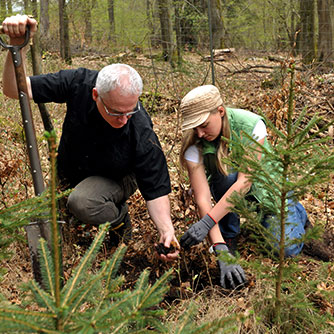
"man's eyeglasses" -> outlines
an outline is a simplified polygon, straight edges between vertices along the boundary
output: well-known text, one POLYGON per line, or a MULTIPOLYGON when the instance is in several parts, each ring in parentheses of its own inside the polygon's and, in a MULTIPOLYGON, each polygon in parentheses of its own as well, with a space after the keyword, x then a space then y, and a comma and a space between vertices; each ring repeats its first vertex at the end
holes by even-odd
POLYGON ((100 99, 104 107, 106 114, 110 116, 116 117, 120 117, 124 116, 129 117, 138 112, 139 110, 140 112, 140 105, 138 101, 136 105, 136 106, 133 111, 124 113, 116 111, 117 110, 112 110, 112 112, 109 111, 108 108, 104 102, 101 96, 99 96, 100 99))

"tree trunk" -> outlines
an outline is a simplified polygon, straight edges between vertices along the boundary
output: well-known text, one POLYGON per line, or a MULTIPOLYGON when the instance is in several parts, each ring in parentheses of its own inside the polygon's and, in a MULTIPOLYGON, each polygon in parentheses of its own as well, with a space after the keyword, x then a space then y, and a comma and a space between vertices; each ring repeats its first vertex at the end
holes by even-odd
MULTIPOLYGON (((267 26, 266 17, 267 9, 266 2, 264 2, 262 8, 262 23, 263 31, 263 35, 266 36, 267 32, 267 26)), ((265 50, 267 47, 267 38, 264 38, 263 46, 265 50)))
POLYGON ((24 5, 24 8, 25 14, 30 14, 30 7, 29 9, 30 5, 30 0, 25 0, 23 1, 24 5))
POLYGON ((0 0, 0 11, 1 19, 3 20, 7 15, 6 4, 6 0, 0 0))
POLYGON ((40 22, 39 26, 40 36, 40 45, 42 50, 48 49, 47 48, 48 43, 50 40, 50 35, 49 30, 50 26, 49 13, 49 0, 40 0, 40 22))
POLYGON ((212 36, 213 48, 218 49, 224 48, 223 47, 223 43, 224 29, 222 16, 221 5, 221 1, 219 0, 209 0, 211 5, 211 12, 212 32, 212 36))
POLYGON ((173 46, 172 29, 172 25, 170 11, 170 4, 169 0, 158 0, 159 15, 160 19, 161 33, 161 39, 163 51, 163 57, 165 61, 169 61, 172 66, 173 66, 173 46))
POLYGON ((296 56, 296 29, 296 13, 294 9, 294 0, 290 0, 291 15, 290 18, 290 32, 289 37, 290 43, 290 47, 294 56, 296 56))
POLYGON ((66 4, 65 0, 59 0, 59 15, 60 47, 60 52, 61 58, 65 60, 67 63, 71 63, 70 43, 69 42, 69 31, 68 27, 69 25, 68 18, 66 10, 66 4))
MULTIPOLYGON (((40 41, 40 33, 38 29, 34 35, 33 39, 33 43, 30 45, 30 49, 32 58, 32 62, 33 74, 36 75, 42 74, 42 70, 41 53, 39 39, 40 41)), ((50 132, 53 130, 53 126, 51 118, 47 108, 44 103, 38 103, 38 106, 44 127, 46 131, 50 132)), ((32 11, 33 17, 38 17, 37 0, 31 0, 32 11)))
POLYGON ((311 63, 315 58, 315 4, 314 0, 300 0, 300 11, 301 25, 299 47, 299 52, 301 53, 304 63, 311 63))
POLYGON ((175 2, 174 0, 175 19, 175 29, 176 35, 177 55, 177 59, 178 65, 181 65, 182 61, 182 40, 181 31, 180 8, 180 4, 178 0, 176 0, 175 2))
POLYGON ((146 14, 147 22, 150 34, 150 38, 151 46, 155 46, 156 44, 155 32, 154 28, 153 19, 153 14, 151 0, 146 0, 146 14))
POLYGON ((327 64, 333 61, 333 38, 332 27, 331 4, 332 0, 318 0, 318 18, 319 28, 318 51, 318 60, 327 64))
POLYGON ((85 30, 84 37, 85 43, 86 45, 91 43, 92 41, 92 28, 91 11, 92 7, 91 0, 85 0, 82 5, 83 5, 83 9, 85 22, 85 30))
POLYGON ((60 54, 63 59, 65 58, 65 49, 64 30, 64 10, 65 0, 59 0, 59 28, 60 46, 60 54))
POLYGON ((7 14, 8 16, 12 14, 13 12, 12 5, 12 1, 10 0, 5 1, 7 2, 7 14))
POLYGON ((109 27, 109 40, 116 42, 115 33, 115 24, 114 7, 114 0, 108 0, 108 9, 109 27))
MULTIPOLYGON (((38 28, 36 32, 34 35, 32 43, 30 48, 33 61, 32 60, 33 68, 33 73, 34 75, 43 73, 42 72, 42 67, 40 59, 41 59, 40 45, 39 43, 40 35, 40 31, 38 28)), ((32 15, 36 18, 38 17, 37 2, 37 0, 31 0, 32 10, 32 15)))

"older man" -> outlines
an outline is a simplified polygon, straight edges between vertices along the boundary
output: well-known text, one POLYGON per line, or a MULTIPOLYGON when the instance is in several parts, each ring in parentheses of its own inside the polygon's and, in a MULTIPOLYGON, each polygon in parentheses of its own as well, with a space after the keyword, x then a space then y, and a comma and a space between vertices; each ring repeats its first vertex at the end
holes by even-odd
MULTIPOLYGON (((125 64, 113 64, 105 67, 99 72, 83 68, 60 71, 56 73, 27 77, 28 96, 37 103, 45 103, 49 102, 66 103, 67 109, 58 151, 58 173, 61 183, 75 188, 68 199, 68 208, 78 219, 86 223, 98 225, 107 222, 111 222, 111 228, 129 238, 131 226, 126 200, 138 187, 147 204, 148 211, 160 234, 160 242, 169 248, 173 241, 178 245, 171 219, 168 195, 171 189, 166 161, 158 139, 153 130, 151 119, 138 99, 142 92, 142 79, 135 69, 125 64)), ((3 30, 10 38, 10 44, 17 45, 23 42, 27 24, 32 34, 37 30, 37 21, 23 14, 6 18, 3 22, 3 30)), ((9 97, 18 99, 13 63, 8 53, 3 73, 3 93, 9 97)), ((177 257, 178 251, 165 255, 161 253, 160 257, 165 260, 172 260, 177 257)), ((23 57, 27 50, 23 49, 23 57)))

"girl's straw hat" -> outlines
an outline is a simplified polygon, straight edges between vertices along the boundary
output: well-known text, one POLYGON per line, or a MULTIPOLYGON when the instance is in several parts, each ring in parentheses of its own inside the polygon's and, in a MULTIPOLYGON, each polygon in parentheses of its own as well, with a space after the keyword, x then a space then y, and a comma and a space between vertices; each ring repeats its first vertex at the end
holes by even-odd
POLYGON ((212 85, 203 85, 205 86, 200 86, 188 92, 182 100, 180 105, 180 109, 182 114, 182 131, 194 128, 200 125, 206 121, 210 114, 210 113, 223 104, 218 88, 212 85))

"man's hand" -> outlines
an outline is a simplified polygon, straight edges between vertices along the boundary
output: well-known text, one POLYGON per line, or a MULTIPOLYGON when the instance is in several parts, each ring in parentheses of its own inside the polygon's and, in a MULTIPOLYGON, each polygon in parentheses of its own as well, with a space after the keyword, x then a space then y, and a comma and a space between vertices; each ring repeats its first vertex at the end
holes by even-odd
MULTIPOLYGON (((227 264, 221 260, 218 259, 218 261, 220 272, 220 282, 222 287, 226 289, 234 289, 243 285, 246 283, 246 279, 245 274, 243 270, 240 265, 234 264, 227 264)), ((233 257, 228 248, 226 244, 220 243, 213 246, 214 252, 218 257, 221 252, 227 252, 229 256, 233 257)))
POLYGON ((184 234, 181 238, 180 241, 182 247, 185 248, 195 245, 199 243, 206 237, 211 228, 217 223, 207 214, 200 220, 196 223, 191 226, 184 234))
POLYGON ((160 259, 166 261, 170 261, 175 260, 178 256, 180 247, 178 242, 175 236, 175 233, 170 214, 170 205, 169 200, 167 195, 164 195, 155 199, 147 201, 147 207, 151 218, 159 231, 160 237, 159 243, 162 243, 165 247, 169 249, 173 242, 173 245, 176 250, 172 253, 164 254, 159 254, 160 259))
POLYGON ((180 246, 178 242, 173 233, 173 235, 169 235, 167 232, 166 234, 162 234, 160 238, 160 242, 164 247, 164 249, 174 249, 173 253, 164 254, 164 252, 158 252, 159 258, 164 261, 172 261, 176 259, 178 257, 180 246))
POLYGON ((32 37, 37 30, 37 21, 34 19, 26 15, 17 15, 15 16, 8 17, 2 22, 3 32, 6 34, 10 37, 11 44, 15 45, 17 44, 21 44, 24 39, 26 31, 26 26, 29 25, 30 29, 30 36, 32 37))

